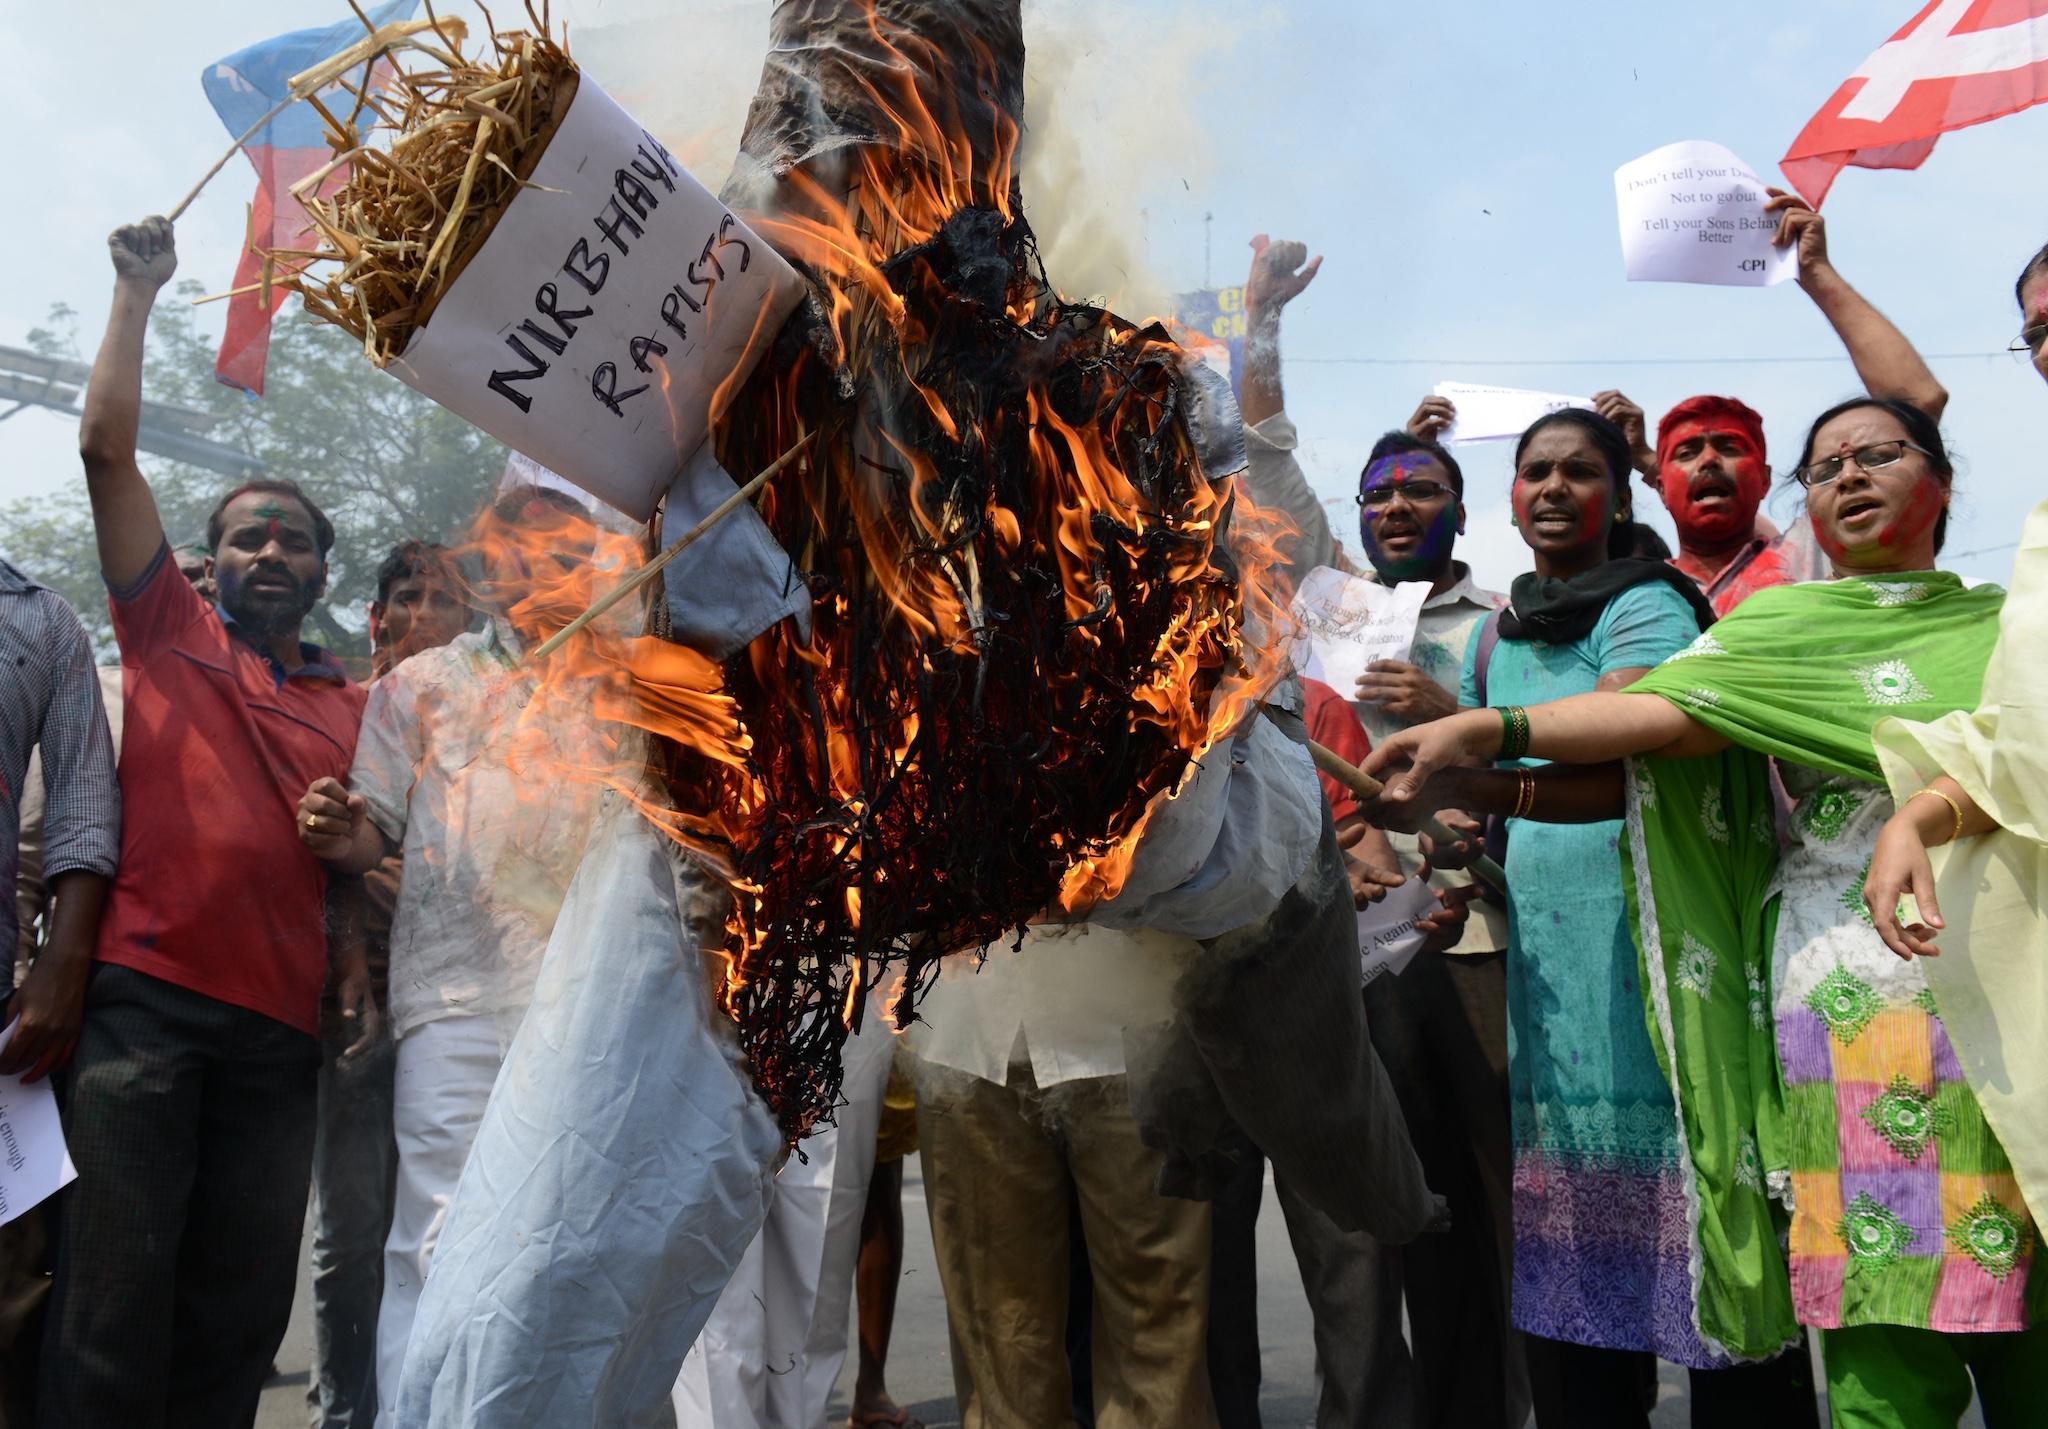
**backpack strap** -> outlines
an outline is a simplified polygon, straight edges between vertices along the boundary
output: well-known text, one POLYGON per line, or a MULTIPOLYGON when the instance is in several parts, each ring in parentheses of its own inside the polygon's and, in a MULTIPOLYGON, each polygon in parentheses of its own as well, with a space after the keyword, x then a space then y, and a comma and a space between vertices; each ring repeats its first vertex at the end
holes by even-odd
POLYGON ((1475 658, 1475 682, 1477 699, 1480 707, 1487 707, 1487 683, 1490 660, 1500 638, 1500 627, 1503 608, 1497 607, 1485 617, 1477 636, 1477 648, 1475 658))

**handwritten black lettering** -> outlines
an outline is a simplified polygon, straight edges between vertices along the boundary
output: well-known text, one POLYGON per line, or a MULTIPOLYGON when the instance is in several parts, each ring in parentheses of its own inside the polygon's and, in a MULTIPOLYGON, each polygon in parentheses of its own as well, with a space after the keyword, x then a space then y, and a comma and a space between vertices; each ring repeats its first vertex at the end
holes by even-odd
POLYGON ((658 205, 658 201, 652 189, 634 173, 626 169, 615 170, 615 190, 618 196, 633 212, 636 217, 645 220, 658 205))
POLYGON ((679 164, 660 142, 643 129, 643 143, 638 146, 638 152, 652 159, 657 157, 670 174, 680 174, 682 170, 679 164))
MULTIPOLYGON (((698 262, 709 262, 715 271, 717 278, 722 280, 725 276, 725 270, 713 252, 718 240, 718 235, 714 233, 711 237, 708 237, 698 262)), ((702 282, 695 272, 696 265, 694 262, 690 268, 691 282, 702 282)))
POLYGON ((592 220, 604 240, 610 242, 622 256, 630 254, 630 248, 619 234, 622 229, 636 238, 644 236, 644 230, 631 214, 622 206, 617 197, 607 200, 605 210, 592 220))
POLYGON ((565 340, 574 338, 576 331, 575 322, 591 315, 594 309, 589 306, 564 312, 558 309, 559 295, 556 287, 552 282, 542 284, 535 296, 534 305, 537 312, 555 322, 565 340))
POLYGON ((751 247, 742 239, 730 236, 731 229, 735 226, 737 221, 734 215, 728 213, 721 219, 718 232, 718 243, 721 248, 731 245, 737 245, 741 249, 740 264, 740 272, 746 272, 750 263, 751 247))
POLYGON ((647 390, 649 383, 621 393, 616 390, 617 376, 616 364, 605 361, 592 372, 591 385, 592 394, 616 415, 624 416, 621 403, 647 390))
POLYGON ((593 254, 586 239, 578 239, 572 247, 561 269, 579 283, 588 294, 595 295, 601 291, 608 275, 611 261, 610 256, 601 252, 593 254))
POLYGON ((676 286, 663 296, 661 310, 662 320, 675 330, 679 339, 688 340, 688 330, 680 315, 681 303, 688 303, 694 311, 702 311, 676 286))
POLYGON ((523 413, 530 412, 532 401, 531 394, 514 390, 510 383, 543 377, 549 369, 549 364, 526 347, 515 333, 506 336, 506 342, 520 358, 532 365, 526 370, 497 370, 492 372, 488 384, 489 389, 508 399, 523 413))
POLYGON ((521 322, 518 331, 523 334, 534 339, 557 356, 563 355, 568 345, 566 340, 542 328, 530 318, 521 322))
POLYGON ((629 350, 636 369, 645 375, 653 370, 647 359, 650 352, 658 356, 666 356, 669 347, 654 336, 636 336, 629 341, 629 350))
POLYGON ((647 179, 661 183, 669 193, 675 192, 675 184, 667 167, 647 151, 643 144, 638 149, 635 156, 629 161, 630 167, 637 173, 647 179))

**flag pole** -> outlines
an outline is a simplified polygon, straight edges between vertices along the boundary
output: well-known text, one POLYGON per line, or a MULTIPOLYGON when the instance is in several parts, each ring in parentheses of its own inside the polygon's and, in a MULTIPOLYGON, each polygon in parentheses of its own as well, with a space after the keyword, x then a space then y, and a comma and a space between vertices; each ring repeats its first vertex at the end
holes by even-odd
MULTIPOLYGON (((1318 742, 1309 739, 1308 748, 1314 762, 1319 769, 1362 798, 1374 800, 1380 796, 1384 785, 1318 742)), ((1503 871, 1493 859, 1483 855, 1472 861, 1471 871, 1503 891, 1507 885, 1503 871)), ((1469 841, 1447 829, 1432 816, 1419 820, 1422 830, 1438 843, 1469 841)))
POLYGON ((166 216, 173 224, 198 196, 204 188, 242 147, 296 99, 296 95, 288 94, 241 134, 171 210, 166 216))
POLYGON ((535 649, 528 658, 529 663, 536 663, 550 655, 581 630, 660 572, 663 568, 756 493, 807 446, 817 433, 806 434, 748 482, 737 489, 685 534, 535 649))

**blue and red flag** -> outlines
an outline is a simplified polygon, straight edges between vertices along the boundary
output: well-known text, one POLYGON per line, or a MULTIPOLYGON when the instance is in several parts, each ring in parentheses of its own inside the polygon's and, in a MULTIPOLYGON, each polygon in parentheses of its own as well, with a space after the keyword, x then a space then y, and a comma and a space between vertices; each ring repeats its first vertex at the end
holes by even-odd
MULTIPOLYGON (((254 395, 261 395, 271 327, 280 296, 265 285, 266 252, 310 247, 314 233, 290 188, 330 160, 323 120, 311 105, 295 102, 273 117, 241 146, 259 175, 246 244, 233 281, 237 294, 230 299, 223 342, 216 364, 217 380, 254 395)), ((291 77, 341 53, 369 33, 354 16, 333 26, 291 32, 243 49, 210 66, 201 77, 208 98, 232 136, 240 136, 289 93, 291 77)), ((359 69, 344 76, 321 99, 345 120, 362 77, 359 69)), ((374 28, 411 17, 418 0, 391 0, 367 13, 374 28)), ((347 181, 346 165, 321 182, 320 194, 330 194, 347 181)))

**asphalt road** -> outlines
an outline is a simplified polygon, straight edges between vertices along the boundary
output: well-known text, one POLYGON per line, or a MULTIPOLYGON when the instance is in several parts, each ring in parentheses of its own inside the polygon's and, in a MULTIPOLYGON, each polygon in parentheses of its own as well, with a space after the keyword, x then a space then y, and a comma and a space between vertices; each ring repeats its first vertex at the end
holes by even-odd
MULTIPOLYGON (((919 1165, 913 1155, 906 1168, 904 1192, 907 1245, 888 1372, 890 1391, 931 1429, 955 1429, 959 1422, 953 1395, 943 1299, 935 1271, 919 1165)), ((1260 1326, 1263 1345, 1261 1410, 1266 1429, 1291 1429, 1312 1424, 1315 1388, 1311 1327, 1282 1218, 1269 1181, 1258 1228, 1260 1326)), ((266 1389, 257 1422, 260 1429, 301 1429, 309 1422, 305 1399, 311 1352, 310 1314, 302 1269, 302 1288, 288 1332, 278 1354, 279 1377, 266 1389)), ((1656 1429, 1686 1429, 1690 1419, 1684 1372, 1664 1364, 1660 1382, 1660 1401, 1651 1419, 1656 1429)), ((854 1373, 850 1355, 835 1397, 830 1423, 841 1426, 854 1373)), ((1974 1407, 1961 1429, 1983 1429, 1974 1407)))

